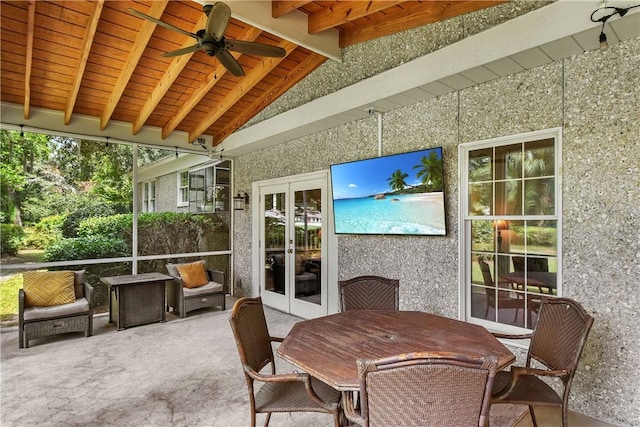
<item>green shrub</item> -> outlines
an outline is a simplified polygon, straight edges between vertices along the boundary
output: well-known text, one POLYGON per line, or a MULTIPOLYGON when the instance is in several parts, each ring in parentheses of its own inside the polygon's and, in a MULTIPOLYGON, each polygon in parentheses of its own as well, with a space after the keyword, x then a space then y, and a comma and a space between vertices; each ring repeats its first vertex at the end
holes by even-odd
POLYGON ((23 245, 23 239, 25 235, 24 231, 21 227, 11 224, 0 224, 0 230, 1 252, 4 255, 16 255, 23 245))
POLYGON ((53 215, 41 219, 35 226, 31 227, 25 228, 26 235, 25 242, 25 247, 33 249, 43 249, 45 248, 54 242, 62 238, 62 225, 66 217, 65 215, 53 215))
POLYGON ((528 227, 528 245, 546 247, 550 247, 554 246, 556 237, 556 232, 555 228, 545 227, 528 227))
POLYGON ((64 238, 47 247, 44 255, 45 261, 51 262, 55 261, 76 260, 104 258, 130 256, 131 254, 128 246, 123 239, 119 239, 101 236, 86 236, 88 237, 68 238, 64 238))
POLYGON ((111 205, 103 204, 97 204, 95 205, 87 206, 80 208, 73 212, 67 215, 62 225, 62 231, 63 237, 67 238, 78 237, 78 227, 83 220, 93 217, 106 217, 115 214, 116 212, 115 208, 111 205))
POLYGON ((105 217, 94 217, 83 220, 78 226, 77 233, 79 237, 99 236, 123 239, 127 240, 127 238, 131 236, 132 228, 132 214, 119 214, 105 217))

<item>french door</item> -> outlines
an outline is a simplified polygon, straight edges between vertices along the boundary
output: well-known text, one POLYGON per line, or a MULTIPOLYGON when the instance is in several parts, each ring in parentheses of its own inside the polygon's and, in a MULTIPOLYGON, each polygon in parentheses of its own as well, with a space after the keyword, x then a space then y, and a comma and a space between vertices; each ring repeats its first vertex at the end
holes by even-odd
POLYGON ((322 240, 327 224, 325 211, 327 206, 327 178, 314 178, 302 179, 298 178, 288 180, 279 180, 273 184, 265 183, 259 186, 258 229, 258 259, 259 291, 265 305, 305 318, 319 317, 327 314, 327 273, 326 250, 322 240))

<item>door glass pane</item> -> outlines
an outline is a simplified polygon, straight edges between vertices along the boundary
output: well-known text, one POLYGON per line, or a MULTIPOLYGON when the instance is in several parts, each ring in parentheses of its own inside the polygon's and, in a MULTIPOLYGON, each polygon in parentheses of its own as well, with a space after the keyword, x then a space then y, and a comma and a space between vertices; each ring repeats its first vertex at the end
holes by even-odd
POLYGON ((286 200, 285 193, 273 193, 265 195, 264 216, 264 233, 265 251, 264 255, 265 263, 265 290, 275 292, 284 295, 286 294, 285 278, 286 268, 285 240, 286 222, 286 200))
POLYGON ((321 305, 321 274, 322 222, 321 189, 313 189, 294 192, 295 214, 295 297, 316 304, 321 305))

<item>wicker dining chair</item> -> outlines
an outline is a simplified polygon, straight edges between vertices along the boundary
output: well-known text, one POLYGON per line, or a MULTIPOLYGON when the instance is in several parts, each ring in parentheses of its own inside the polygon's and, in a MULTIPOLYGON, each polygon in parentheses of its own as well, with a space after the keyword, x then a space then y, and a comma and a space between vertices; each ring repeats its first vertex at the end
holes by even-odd
POLYGON ((497 358, 491 355, 483 358, 467 355, 443 352, 420 352, 390 356, 378 359, 358 359, 357 363, 360 382, 360 410, 355 409, 353 393, 343 393, 344 412, 348 420, 365 427, 411 425, 430 426, 477 426, 482 427, 488 425, 490 391, 496 374, 497 358))
POLYGON ((341 311, 356 310, 399 310, 399 280, 377 276, 369 275, 367 276, 360 276, 338 282, 340 295, 341 311))
POLYGON ((265 317, 261 297, 255 298, 240 298, 234 305, 229 319, 238 350, 249 392, 251 415, 251 427, 256 426, 256 413, 266 413, 265 427, 269 424, 271 413, 278 412, 316 412, 333 414, 335 427, 340 427, 340 393, 322 382, 310 377, 307 373, 298 373, 276 374, 272 342, 282 342, 284 339, 270 336, 265 317), (265 383, 257 390, 253 387, 255 382, 265 383), (270 372, 264 369, 267 365, 271 365, 270 372))
POLYGON ((531 334, 516 335, 493 333, 497 338, 522 339, 531 339, 524 367, 513 366, 510 371, 499 372, 494 383, 491 404, 523 404, 528 405, 533 424, 537 426, 534 410, 534 406, 550 406, 562 408, 562 423, 564 427, 568 425, 567 414, 570 389, 584 345, 594 320, 578 302, 568 298, 551 298, 543 297, 536 326, 531 334), (563 388, 562 396, 542 379, 560 378, 563 388), (548 369, 533 367, 534 360, 548 369))

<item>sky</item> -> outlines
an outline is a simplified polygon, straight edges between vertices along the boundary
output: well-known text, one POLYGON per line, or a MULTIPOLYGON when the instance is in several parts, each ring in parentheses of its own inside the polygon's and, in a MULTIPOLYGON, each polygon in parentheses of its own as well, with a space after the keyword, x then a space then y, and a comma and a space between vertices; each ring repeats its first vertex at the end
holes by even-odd
POLYGON ((392 190, 387 180, 398 169, 409 175, 404 181, 409 185, 417 185, 421 181, 416 176, 420 169, 414 169, 414 166, 421 164, 420 159, 424 156, 428 156, 430 152, 435 150, 441 158, 440 147, 424 150, 381 157, 346 163, 331 165, 331 176, 334 199, 356 198, 370 196, 392 190))

